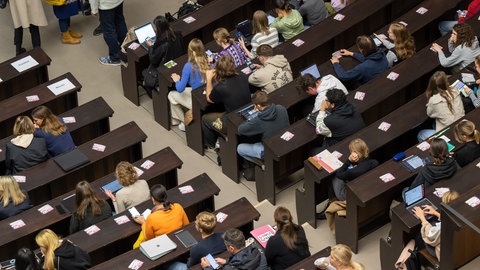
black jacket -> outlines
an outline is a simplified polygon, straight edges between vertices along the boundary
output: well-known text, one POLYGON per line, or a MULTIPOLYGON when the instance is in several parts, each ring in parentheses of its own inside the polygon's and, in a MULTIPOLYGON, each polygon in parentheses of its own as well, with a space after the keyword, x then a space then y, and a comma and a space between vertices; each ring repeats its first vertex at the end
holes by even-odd
POLYGON ((478 144, 474 141, 470 141, 470 142, 465 143, 465 145, 455 152, 453 156, 454 158, 457 162, 460 167, 463 167, 480 156, 480 144, 478 144))
MULTIPOLYGON (((264 254, 251 245, 244 248, 229 258, 227 262, 223 267, 224 270, 232 270, 236 269, 243 270, 267 270, 268 268, 266 260, 264 254)), ((211 266, 204 268, 209 270, 213 269, 211 266)))
POLYGON ((361 115, 356 109, 355 106, 348 102, 336 106, 331 110, 329 115, 324 118, 324 124, 328 127, 332 134, 332 137, 326 137, 324 141, 324 147, 330 147, 338 142, 362 129, 365 125, 361 115))
POLYGON ((305 258, 309 257, 311 255, 309 250, 308 241, 305 234, 304 230, 301 226, 297 226, 296 231, 297 235, 296 248, 295 250, 289 250, 284 241, 279 231, 273 236, 269 238, 265 250, 265 254, 268 264, 272 270, 278 270, 285 269, 291 266, 305 258))
POLYGON ((14 216, 28 209, 33 206, 30 203, 28 195, 26 192, 22 191, 27 197, 26 198, 23 202, 17 205, 14 205, 13 201, 8 202, 10 203, 5 207, 3 205, 3 200, 0 200, 0 220, 2 220, 12 216, 14 216))
POLYGON ((239 135, 251 136, 260 134, 262 135, 262 139, 270 136, 279 130, 289 125, 289 120, 287 110, 283 106, 279 105, 271 104, 258 114, 258 116, 249 121, 244 122, 238 127, 238 131, 239 135))
MULTIPOLYGON (((84 251, 77 246, 76 246, 66 239, 61 242, 63 243, 54 251, 55 258, 54 259, 54 265, 56 270, 82 270, 87 269, 91 267, 91 260, 89 255, 84 251)), ((40 263, 43 264, 43 262, 40 263)))
POLYGON ((149 57, 150 63, 153 67, 157 68, 161 65, 171 60, 173 60, 181 56, 185 53, 183 49, 183 37, 179 32, 175 32, 175 40, 169 38, 166 34, 161 36, 157 38, 155 42, 149 49, 149 57))
POLYGON ((40 163, 48 159, 48 153, 46 144, 44 139, 42 138, 33 137, 32 141, 30 143, 26 148, 18 145, 13 144, 11 141, 8 141, 6 145, 5 161, 6 163, 6 175, 13 175, 40 163))
POLYGON ((459 167, 457 163, 453 158, 449 157, 443 164, 436 164, 429 162, 420 170, 417 176, 409 188, 412 188, 421 184, 424 183, 426 188, 432 185, 441 180, 449 178, 453 176, 459 167))
POLYGON ((70 223, 69 233, 72 234, 76 232, 87 228, 94 224, 106 219, 112 216, 112 210, 110 206, 107 202, 104 202, 104 203, 102 207, 100 215, 96 216, 93 215, 91 207, 88 208, 84 218, 83 219, 79 219, 76 214, 77 213, 72 213, 70 223))
POLYGON ((367 172, 372 169, 378 166, 378 161, 373 159, 367 158, 361 158, 356 164, 352 163, 348 160, 344 162, 343 166, 338 169, 336 173, 336 177, 344 181, 344 182, 348 182, 351 181, 367 172), (353 166, 353 169, 348 167, 353 166))

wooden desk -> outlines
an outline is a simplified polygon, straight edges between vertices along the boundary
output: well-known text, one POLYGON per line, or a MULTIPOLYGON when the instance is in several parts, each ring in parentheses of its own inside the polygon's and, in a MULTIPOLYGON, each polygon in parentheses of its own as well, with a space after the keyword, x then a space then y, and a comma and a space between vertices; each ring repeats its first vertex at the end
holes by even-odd
MULTIPOLYGON (((227 29, 234 29, 238 23, 246 19, 251 19, 255 10, 268 10, 270 6, 270 1, 246 0, 216 0, 212 2, 189 15, 197 20, 189 24, 180 19, 170 23, 173 30, 182 33, 184 41, 184 47, 186 52, 190 40, 194 38, 200 38, 205 44, 213 40, 212 32, 219 27, 224 27, 227 29)), ((148 67, 149 61, 147 52, 142 46, 135 50, 127 49, 128 66, 121 66, 122 82, 125 97, 138 106, 139 102, 138 85, 142 83, 142 70, 148 67)), ((160 123, 168 130, 170 123, 169 117, 166 126, 162 120, 164 112, 163 109, 155 112, 155 120, 160 123)), ((165 79, 160 74, 159 79, 159 87, 166 87, 171 84, 170 73, 165 79)), ((184 64, 176 62, 180 65, 180 71, 184 64)), ((170 114, 167 110, 167 116, 170 114)))
POLYGON ((22 93, 7 99, 0 102, 0 108, 2 108, 2 112, 0 115, 0 139, 11 135, 16 117, 23 114, 30 115, 30 111, 36 107, 44 105, 50 108, 54 114, 59 114, 78 106, 77 92, 81 90, 81 85, 71 73, 67 73, 52 80, 32 88, 22 93), (75 87, 57 96, 51 91, 47 87, 52 84, 64 79, 68 79, 73 83, 75 87), (33 102, 27 102, 26 96, 36 95, 39 97, 39 101, 33 102))
MULTIPOLYGON (((93 265, 103 262, 132 249, 133 244, 141 230, 141 226, 133 221, 128 211, 125 211, 115 216, 96 224, 101 230, 92 236, 88 236, 84 231, 80 231, 67 237, 70 240, 89 253, 92 258, 93 265), (119 226, 113 219, 121 215, 126 215, 131 221, 119 226)), ((204 173, 180 185, 181 186, 191 185, 195 191, 186 195, 182 195, 178 188, 173 188, 167 191, 168 198, 170 201, 178 203, 183 206, 190 221, 193 221, 198 213, 202 211, 212 211, 215 209, 214 196, 219 194, 220 190, 207 174, 204 173)), ((148 208, 152 209, 152 201, 147 201, 135 207, 141 212, 148 208)))
MULTIPOLYGON (((113 110, 105 101, 102 97, 99 97, 82 105, 74 108, 62 114, 58 115, 60 117, 75 117, 76 121, 75 123, 65 123, 72 137, 74 142, 78 145, 82 144, 106 133, 110 131, 109 117, 113 115, 113 110)), ((12 135, 2 139, 0 139, 0 172, 5 172, 5 165, 6 143, 11 140, 14 136, 12 135)))
MULTIPOLYGON (((479 189, 478 182, 474 180, 478 177, 479 169, 476 164, 480 162, 480 159, 476 159, 460 170, 450 179, 441 181, 426 189, 426 197, 434 204, 441 209, 441 218, 442 222, 441 235, 441 252, 440 269, 443 270, 457 269, 476 257, 480 254, 480 249, 478 243, 480 239, 480 235, 464 224, 450 213, 445 211, 444 206, 441 207, 441 199, 434 195, 433 192, 437 187, 447 187, 458 192, 462 196, 451 204, 452 206, 461 211, 478 226, 478 208, 472 208, 464 202, 474 194, 478 195, 479 189)), ((421 226, 420 221, 407 211, 403 202, 392 210, 391 235, 391 244, 381 237, 380 242, 380 254, 382 269, 394 269, 394 264, 403 248, 403 242, 409 240, 417 233, 421 226)))
MULTIPOLYGON (((170 239, 174 241, 177 245, 177 249, 154 261, 152 261, 143 255, 139 249, 132 250, 96 266, 91 269, 111 269, 114 267, 126 269, 135 258, 143 262, 141 269, 156 269, 160 266, 172 261, 179 257, 187 255, 190 249, 185 247, 177 238, 174 232, 169 234, 170 239)), ((217 211, 214 213, 222 212, 228 215, 227 219, 223 222, 216 225, 215 232, 225 231, 231 228, 239 228, 246 236, 253 228, 253 221, 259 218, 260 214, 246 198, 243 197, 217 211)), ((197 241, 201 241, 201 234, 195 229, 194 218, 189 224, 181 229, 183 230, 187 230, 194 236, 197 241)))
POLYGON ((0 64, 0 101, 11 97, 45 82, 49 81, 48 68, 48 64, 50 66, 51 60, 47 54, 40 48, 35 48, 32 50, 24 53, 8 60, 0 64), (22 72, 19 72, 10 64, 24 58, 29 56, 32 57, 39 64, 22 72))
MULTIPOLYGON (((69 234, 69 223, 71 215, 69 212, 61 214, 55 209, 44 215, 37 210, 47 204, 55 208, 63 199, 75 193, 73 190, 42 204, 34 207, 15 216, 2 221, 0 223, 0 260, 4 260, 15 256, 18 249, 25 246, 36 247, 35 236, 42 228, 50 228, 60 235, 64 236, 69 234), (19 219, 23 220, 27 226, 14 230, 8 225, 12 222, 19 219)), ((183 163, 173 151, 171 148, 167 147, 150 156, 138 161, 132 164, 145 172, 139 178, 147 181, 151 187, 154 184, 163 184, 168 189, 176 186, 178 182, 177 170, 181 167, 183 163), (140 165, 147 160, 155 161, 155 165, 148 170, 141 168, 140 165)), ((116 179, 114 171, 106 176, 91 182, 92 188, 96 191, 100 198, 108 200, 108 197, 100 189, 103 185, 107 184, 116 179)))
POLYGON ((307 258, 287 268, 289 270, 296 270, 300 269, 311 270, 318 270, 318 269, 314 264, 315 260, 319 258, 326 257, 330 255, 331 248, 332 247, 328 246, 327 247, 314 254, 307 258))
POLYGON ((78 181, 97 179, 113 171, 118 162, 125 161, 133 162, 142 158, 142 148, 141 143, 148 138, 135 122, 130 122, 112 131, 79 146, 78 149, 90 159, 90 162, 65 173, 51 158, 18 174, 26 177, 26 182, 20 184, 21 189, 28 192, 32 204, 37 205, 63 194, 67 191, 74 189, 78 181), (107 147, 104 152, 92 150, 93 143, 103 144, 107 147))

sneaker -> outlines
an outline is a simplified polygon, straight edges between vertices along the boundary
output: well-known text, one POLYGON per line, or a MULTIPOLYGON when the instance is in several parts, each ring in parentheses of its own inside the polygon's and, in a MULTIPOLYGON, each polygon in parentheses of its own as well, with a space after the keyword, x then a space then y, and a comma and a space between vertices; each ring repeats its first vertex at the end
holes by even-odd
POLYGON ((185 129, 185 125, 183 122, 178 125, 178 129, 184 132, 187 131, 185 129))
POLYGON ((93 34, 94 36, 98 36, 102 34, 103 32, 100 24, 98 27, 94 29, 93 34))
POLYGON ((109 56, 105 56, 100 58, 99 59, 100 63, 104 65, 118 66, 120 65, 120 61, 119 60, 115 61, 111 60, 109 56))

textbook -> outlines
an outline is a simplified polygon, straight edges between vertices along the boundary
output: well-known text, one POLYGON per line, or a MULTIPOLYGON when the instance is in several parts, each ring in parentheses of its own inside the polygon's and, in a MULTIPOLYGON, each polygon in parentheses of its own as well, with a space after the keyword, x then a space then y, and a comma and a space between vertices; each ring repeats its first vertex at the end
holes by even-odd
POLYGON ((318 154, 307 159, 318 169, 324 168, 327 172, 331 173, 340 168, 343 164, 342 162, 326 149, 318 154))
POLYGON ((272 226, 268 225, 264 225, 264 226, 258 228, 251 231, 250 233, 258 242, 260 244, 265 248, 270 237, 274 235, 275 235, 276 231, 274 230, 272 226))

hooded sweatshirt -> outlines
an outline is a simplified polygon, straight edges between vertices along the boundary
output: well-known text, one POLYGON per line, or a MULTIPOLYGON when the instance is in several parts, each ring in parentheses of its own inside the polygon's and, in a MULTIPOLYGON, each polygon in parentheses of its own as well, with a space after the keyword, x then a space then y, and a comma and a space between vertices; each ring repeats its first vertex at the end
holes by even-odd
POLYGON ((329 16, 327 9, 323 0, 304 0, 304 3, 298 9, 299 13, 306 19, 305 22, 307 24, 313 25, 318 23, 324 19, 329 16))
POLYGON ((261 88, 261 90, 267 93, 270 93, 284 85, 285 85, 292 81, 293 79, 291 68, 287 59, 282 55, 276 55, 267 59, 261 68, 254 72, 249 76, 248 80, 250 84, 261 88))
POLYGON ((63 240, 61 244, 54 252, 55 257, 54 262, 55 268, 58 270, 81 270, 90 268, 91 264, 90 256, 86 252, 82 250, 77 246, 73 245, 69 240, 63 240))
POLYGON ((301 14, 296 10, 292 9, 288 15, 282 18, 277 17, 269 26, 276 28, 280 34, 282 34, 283 38, 286 40, 290 39, 304 30, 303 19, 301 14))
MULTIPOLYGON (((223 269, 228 270, 238 269, 239 270, 267 270, 268 268, 266 259, 263 253, 261 253, 258 249, 253 247, 251 245, 242 249, 231 257, 223 267, 223 269)), ((204 269, 213 269, 211 266, 204 269)))
POLYGON ((287 110, 283 106, 279 105, 271 104, 259 113, 258 116, 249 121, 244 122, 238 127, 238 131, 239 135, 250 136, 261 134, 263 139, 272 135, 279 130, 288 126, 289 124, 289 120, 287 110))
POLYGON ((352 57, 356 59, 361 62, 361 63, 356 66, 352 69, 347 71, 343 69, 340 63, 334 63, 333 66, 338 78, 344 82, 351 82, 353 87, 357 87, 369 81, 379 74, 387 70, 388 68, 388 63, 387 59, 385 55, 382 51, 378 50, 377 51, 367 56, 363 56, 362 54, 358 53, 354 53, 352 57))
POLYGON ((425 184, 425 189, 432 185, 441 180, 449 178, 453 176, 459 167, 457 163, 454 158, 448 157, 444 163, 440 164, 434 164, 433 162, 429 162, 423 167, 422 167, 417 176, 413 182, 410 187, 411 188, 415 187, 423 183, 425 184))
POLYGON ((476 56, 480 54, 479 43, 477 37, 475 37, 471 47, 469 47, 462 45, 455 47, 453 43, 449 38, 448 44, 449 52, 452 54, 447 58, 443 52, 439 50, 438 55, 440 63, 443 67, 450 67, 458 65, 458 70, 462 69, 474 61, 476 56))
POLYGON ((44 138, 37 138, 32 135, 34 134, 24 134, 18 136, 14 138, 6 144, 6 174, 9 175, 15 174, 20 172, 44 161, 48 159, 48 153, 46 144, 44 138))
POLYGON ((345 103, 337 105, 330 111, 320 111, 317 117, 316 121, 318 133, 325 136, 323 145, 329 147, 360 130, 365 126, 364 122, 361 115, 351 103, 345 102, 345 103))

